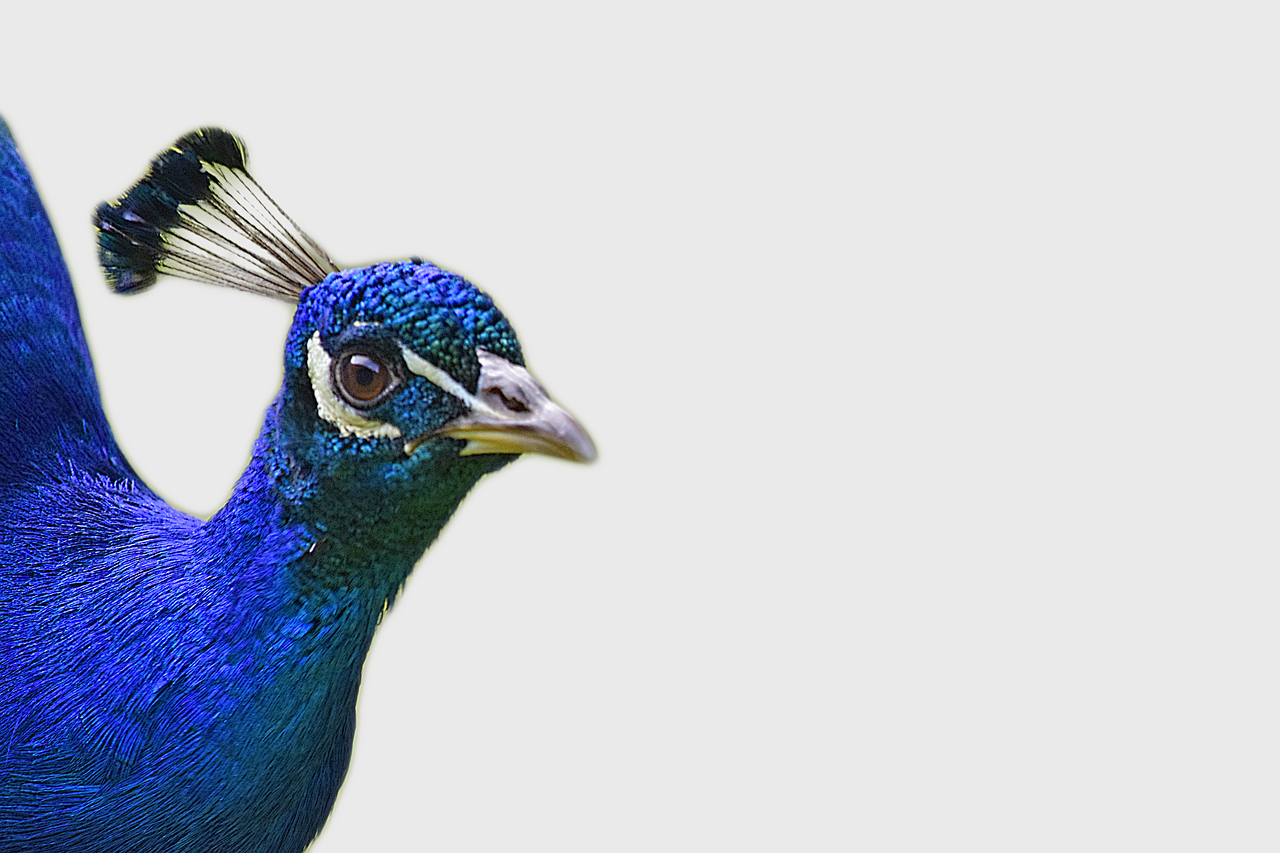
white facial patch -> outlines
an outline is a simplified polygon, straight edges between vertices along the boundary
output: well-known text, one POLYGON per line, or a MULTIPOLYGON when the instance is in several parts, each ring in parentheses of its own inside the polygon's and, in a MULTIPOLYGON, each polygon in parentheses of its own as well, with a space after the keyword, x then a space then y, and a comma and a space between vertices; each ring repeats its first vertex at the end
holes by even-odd
POLYGON ((316 331, 308 341, 308 369, 319 416, 337 427, 342 435, 364 438, 394 438, 402 436, 400 431, 395 425, 366 417, 337 396, 332 385, 332 359, 322 345, 320 333, 316 331))

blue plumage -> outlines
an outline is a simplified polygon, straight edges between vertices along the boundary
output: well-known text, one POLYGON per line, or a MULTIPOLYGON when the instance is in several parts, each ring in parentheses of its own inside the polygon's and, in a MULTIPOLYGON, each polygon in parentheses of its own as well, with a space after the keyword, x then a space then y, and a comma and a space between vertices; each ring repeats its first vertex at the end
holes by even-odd
POLYGON ((268 411, 250 463, 225 506, 205 523, 172 509, 140 482, 119 451, 104 418, 71 284, 46 216, 6 128, 0 123, 0 426, 0 853, 297 853, 323 826, 348 766, 361 668, 377 623, 416 562, 476 480, 530 450, 581 460, 595 455, 586 433, 528 376, 514 331, 487 296, 458 276, 418 261, 334 272, 298 285, 297 270, 328 262, 296 239, 266 253, 307 256, 257 266, 241 257, 194 276, 188 267, 235 254, 236 249, 182 249, 184 216, 238 175, 176 143, 148 176, 166 179, 163 159, 198 165, 215 190, 159 201, 151 188, 99 210, 104 261, 128 270, 115 285, 131 291, 155 281, 148 269, 175 272, 299 301, 285 347, 283 387, 268 411))

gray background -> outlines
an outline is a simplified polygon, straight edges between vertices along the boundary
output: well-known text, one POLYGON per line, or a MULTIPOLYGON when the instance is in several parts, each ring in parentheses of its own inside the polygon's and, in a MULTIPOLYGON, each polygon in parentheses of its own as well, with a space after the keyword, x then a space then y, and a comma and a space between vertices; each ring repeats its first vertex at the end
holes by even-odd
POLYGON ((602 458, 592 468, 527 458, 479 486, 419 569, 379 636, 366 671, 354 765, 318 851, 991 850, 1276 849, 1277 702, 1277 65, 1273 23, 1260 3, 933 3, 359 4, 289 13, 232 3, 107 5, 6 13, 0 104, 38 180, 74 274, 110 417, 131 460, 158 492, 198 515, 213 512, 235 482, 277 383, 288 306, 172 279, 132 300, 107 295, 95 266, 90 211, 135 181, 151 155, 194 126, 221 124, 247 139, 254 176, 337 261, 353 265, 420 254, 486 287, 517 325, 532 369, 593 430, 602 458))

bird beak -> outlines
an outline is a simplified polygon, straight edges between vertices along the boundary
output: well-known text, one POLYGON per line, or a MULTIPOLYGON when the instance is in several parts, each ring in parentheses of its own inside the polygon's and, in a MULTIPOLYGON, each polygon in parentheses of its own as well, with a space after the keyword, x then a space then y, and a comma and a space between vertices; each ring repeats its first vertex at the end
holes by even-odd
POLYGON ((485 350, 478 350, 481 372, 477 393, 468 413, 446 424, 433 434, 467 440, 461 455, 538 453, 577 462, 590 462, 596 457, 596 449, 588 433, 576 419, 555 402, 527 370, 485 350))

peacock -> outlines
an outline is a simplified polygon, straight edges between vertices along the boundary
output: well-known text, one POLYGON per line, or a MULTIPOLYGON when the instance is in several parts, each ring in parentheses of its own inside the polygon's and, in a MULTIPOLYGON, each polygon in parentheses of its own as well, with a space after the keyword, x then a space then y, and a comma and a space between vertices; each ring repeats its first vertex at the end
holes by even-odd
POLYGON ((184 136, 154 159, 144 177, 121 198, 96 210, 100 259, 109 285, 122 294, 143 291, 164 274, 204 281, 297 303, 284 350, 282 387, 269 407, 249 462, 225 505, 206 521, 173 509, 143 483, 122 455, 104 415, 71 281, 47 217, 8 128, 0 121, 0 777, 0 853, 298 853, 323 828, 349 764, 362 667, 377 625, 419 560, 476 481, 529 452, 588 462, 596 451, 585 429, 529 374, 515 331, 489 296, 459 276, 417 258, 342 270, 280 209, 248 172, 244 144, 225 130, 206 128, 184 136))

